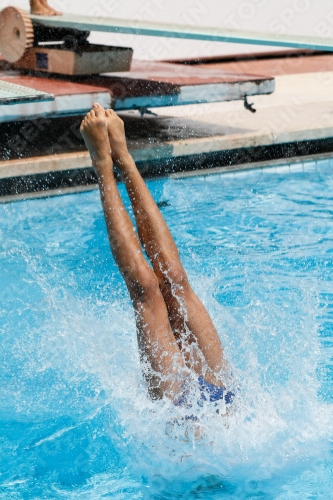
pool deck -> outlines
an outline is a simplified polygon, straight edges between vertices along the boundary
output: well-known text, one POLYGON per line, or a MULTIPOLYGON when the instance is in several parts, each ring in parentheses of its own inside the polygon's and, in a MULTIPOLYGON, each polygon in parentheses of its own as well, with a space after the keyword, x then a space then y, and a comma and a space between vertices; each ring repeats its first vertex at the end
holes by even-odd
MULTIPOLYGON (((287 164, 294 158, 306 160, 333 156, 333 55, 317 55, 312 57, 280 60, 213 62, 215 68, 227 65, 229 71, 245 71, 255 73, 257 63, 259 73, 272 74, 276 80, 276 91, 270 95, 261 95, 248 98, 248 102, 254 102, 255 114, 245 109, 242 101, 202 104, 151 109, 157 116, 145 115, 142 119, 137 111, 120 113, 125 122, 131 152, 143 174, 148 177, 159 175, 180 175, 185 163, 189 171, 205 169, 209 172, 221 172, 264 167, 268 165, 287 164)), ((30 154, 25 158, 0 161, 0 190, 1 202, 19 198, 72 192, 95 188, 96 184, 89 156, 82 145, 72 140, 73 146, 58 148, 55 154, 30 154), (61 181, 66 176, 67 182, 61 181)), ((78 116, 71 129, 79 124, 78 116)), ((67 144, 71 142, 67 135, 67 144)))

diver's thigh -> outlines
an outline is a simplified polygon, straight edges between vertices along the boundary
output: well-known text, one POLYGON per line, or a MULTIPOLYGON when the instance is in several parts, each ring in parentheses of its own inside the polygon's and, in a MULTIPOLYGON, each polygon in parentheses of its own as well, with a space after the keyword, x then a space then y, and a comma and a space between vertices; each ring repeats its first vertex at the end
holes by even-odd
POLYGON ((166 305, 160 293, 141 301, 136 301, 134 305, 135 310, 137 331, 140 356, 143 368, 143 374, 148 383, 149 393, 155 397, 162 397, 165 395, 171 399, 177 399, 177 396, 180 391, 184 377, 185 364, 183 358, 172 331, 168 316, 166 305))
POLYGON ((203 304, 193 290, 190 287, 178 296, 168 297, 167 305, 170 323, 179 347, 183 353, 186 360, 186 365, 209 382, 216 385, 224 385, 221 374, 227 370, 227 364, 220 338, 211 318, 203 304))

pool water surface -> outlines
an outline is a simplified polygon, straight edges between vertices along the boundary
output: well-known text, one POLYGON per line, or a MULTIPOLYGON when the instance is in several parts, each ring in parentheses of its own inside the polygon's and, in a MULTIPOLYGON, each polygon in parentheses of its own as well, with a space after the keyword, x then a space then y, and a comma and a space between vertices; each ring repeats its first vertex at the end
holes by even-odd
MULTIPOLYGON (((214 319, 232 367, 235 385, 239 388, 235 410, 226 418, 203 407, 200 439, 196 439, 194 429, 170 425, 177 413, 169 401, 151 402, 148 398, 139 363, 134 317, 127 291, 110 253, 98 191, 49 198, 23 201, 0 205, 0 330, 1 334, 0 411, 0 499, 195 499, 333 499, 333 364, 333 160, 238 173, 148 181, 148 185, 172 231, 192 285, 214 319)), ((130 207, 123 185, 119 186, 127 207, 130 207)))

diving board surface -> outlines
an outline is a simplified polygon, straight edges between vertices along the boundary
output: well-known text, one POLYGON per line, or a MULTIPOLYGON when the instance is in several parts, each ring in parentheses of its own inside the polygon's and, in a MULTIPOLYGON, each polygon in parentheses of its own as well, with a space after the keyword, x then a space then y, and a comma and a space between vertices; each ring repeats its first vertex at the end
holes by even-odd
POLYGON ((71 14, 65 14, 61 16, 42 16, 30 15, 33 22, 44 26, 70 28, 88 31, 96 31, 122 33, 127 34, 177 38, 188 39, 251 44, 318 50, 324 50, 333 51, 333 38, 313 36, 289 35, 263 32, 246 30, 239 30, 217 27, 202 27, 191 25, 172 24, 139 20, 132 20, 103 17, 84 16, 71 14))
POLYGON ((134 60, 130 71, 121 73, 111 73, 97 77, 103 85, 109 88, 114 98, 114 109, 118 111, 142 108, 170 106, 239 100, 246 96, 268 94, 274 92, 275 82, 273 77, 231 72, 152 61, 144 61, 134 60))
POLYGON ((36 92, 36 95, 52 95, 52 99, 44 100, 36 99, 35 102, 29 101, 19 100, 11 106, 0 106, 0 124, 9 121, 32 119, 43 117, 57 117, 71 115, 80 115, 84 114, 91 108, 93 103, 97 101, 101 103, 104 107, 110 107, 112 99, 111 95, 108 89, 90 85, 83 85, 64 80, 42 78, 19 74, 19 72, 12 72, 8 75, 4 72, 0 72, 0 79, 3 84, 11 88, 18 87, 24 88, 29 85, 31 93, 36 92))
POLYGON ((20 85, 7 81, 0 80, 0 106, 5 105, 11 105, 27 103, 39 102, 54 101, 55 98, 54 95, 47 92, 38 90, 20 85))

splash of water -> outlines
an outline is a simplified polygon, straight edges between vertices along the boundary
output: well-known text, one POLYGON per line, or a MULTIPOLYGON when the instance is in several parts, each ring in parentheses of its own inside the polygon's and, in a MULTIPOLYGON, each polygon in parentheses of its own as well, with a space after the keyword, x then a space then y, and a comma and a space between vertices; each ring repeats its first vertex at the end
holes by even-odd
MULTIPOLYGON (((24 256, 31 278, 43 299, 44 320, 33 328, 21 333, 12 344, 7 356, 14 356, 20 367, 20 377, 2 393, 2 412, 13 415, 12 400, 17 400, 15 412, 25 419, 37 421, 51 416, 68 417, 71 424, 54 430, 32 444, 36 449, 61 440, 65 434, 82 429, 89 421, 98 425, 94 432, 106 435, 133 477, 141 477, 150 495, 163 491, 179 493, 209 477, 215 477, 208 488, 228 490, 226 483, 216 478, 228 478, 229 482, 245 485, 248 490, 265 481, 303 467, 309 467, 309 463, 323 457, 323 452, 329 452, 328 437, 332 435, 332 408, 318 399, 316 369, 321 357, 317 336, 315 290, 290 291, 281 305, 257 299, 249 304, 246 315, 231 314, 215 300, 210 291, 217 289, 219 278, 192 277, 193 286, 209 308, 232 364, 235 384, 240 387, 233 410, 228 416, 220 417, 208 405, 200 408, 200 424, 173 424, 188 414, 188 410, 174 407, 169 401, 152 402, 148 398, 139 363, 133 314, 128 298, 116 299, 117 291, 110 301, 96 305, 92 296, 85 299, 76 298, 62 287, 58 289, 50 284, 50 277, 42 272, 36 261, 24 256), (197 433, 200 426, 200 440, 197 433)), ((193 393, 193 407, 199 395, 193 393)))

